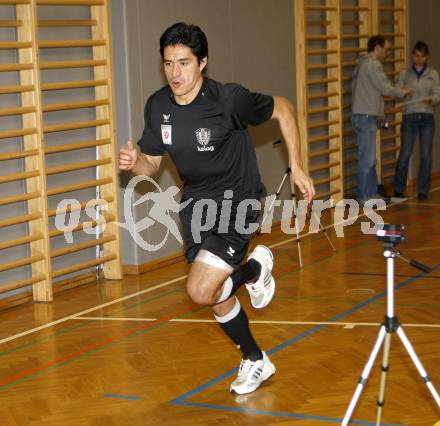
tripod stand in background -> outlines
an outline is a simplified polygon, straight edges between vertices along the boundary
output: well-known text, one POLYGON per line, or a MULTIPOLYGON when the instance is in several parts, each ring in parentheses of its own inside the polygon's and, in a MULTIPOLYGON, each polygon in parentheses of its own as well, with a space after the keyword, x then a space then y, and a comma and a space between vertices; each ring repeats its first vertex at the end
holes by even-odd
MULTIPOLYGON (((284 175, 272 201, 264 215, 258 230, 257 233, 261 233, 261 230, 268 218, 269 218, 274 207, 275 201, 277 200, 286 181, 290 177, 291 171, 292 173, 291 167, 287 167, 285 171, 284 175)), ((301 246, 301 241, 300 236, 298 231, 297 208, 297 203, 295 189, 293 184, 291 182, 291 196, 293 203, 293 209, 295 225, 295 230, 297 242, 298 254, 300 267, 303 267, 302 251, 301 246)), ((336 251, 335 247, 332 242, 326 230, 322 225, 320 220, 312 208, 311 213, 319 225, 320 230, 322 231, 326 238, 333 251, 336 251)))

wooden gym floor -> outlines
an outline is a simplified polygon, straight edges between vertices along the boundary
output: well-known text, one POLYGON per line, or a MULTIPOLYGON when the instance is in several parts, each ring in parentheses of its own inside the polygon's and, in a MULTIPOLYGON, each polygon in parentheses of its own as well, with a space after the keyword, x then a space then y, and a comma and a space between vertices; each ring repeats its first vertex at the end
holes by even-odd
MULTIPOLYGON (((303 239, 304 268, 299 269, 296 244, 291 237, 278 231, 259 239, 274 248, 277 289, 275 298, 265 310, 251 310, 245 289, 238 292, 252 322, 252 329, 261 347, 269 352, 278 372, 255 393, 245 396, 234 396, 228 392, 241 356, 214 322, 209 309, 193 305, 185 293, 184 276, 188 268, 183 263, 118 282, 85 285, 58 295, 54 304, 30 304, 0 312, 0 422, 2 426, 17 425, 72 426, 93 425, 179 425, 279 425, 323 426, 339 424, 373 345, 386 310, 386 264, 381 245, 374 236, 361 234, 360 224, 365 218, 344 229, 345 238, 337 238, 333 229, 329 232, 337 249, 334 253, 321 232, 303 239)), ((400 260, 396 260, 396 311, 411 342, 438 390, 440 385, 440 191, 434 190, 426 202, 410 199, 378 213, 389 223, 406 224, 406 241, 398 246, 404 256, 435 268, 428 276, 400 260)), ((391 366, 387 381, 383 425, 432 426, 440 420, 440 412, 395 334, 391 346, 391 366)), ((380 355, 353 417, 353 425, 375 425, 380 355)))

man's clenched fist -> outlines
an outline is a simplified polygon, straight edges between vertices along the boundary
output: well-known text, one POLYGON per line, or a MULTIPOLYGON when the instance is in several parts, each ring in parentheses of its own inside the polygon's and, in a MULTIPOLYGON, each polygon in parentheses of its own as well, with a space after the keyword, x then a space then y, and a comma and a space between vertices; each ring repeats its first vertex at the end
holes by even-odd
POLYGON ((138 150, 131 140, 128 140, 126 147, 120 149, 119 154, 119 169, 128 171, 132 170, 138 158, 139 154, 138 150))

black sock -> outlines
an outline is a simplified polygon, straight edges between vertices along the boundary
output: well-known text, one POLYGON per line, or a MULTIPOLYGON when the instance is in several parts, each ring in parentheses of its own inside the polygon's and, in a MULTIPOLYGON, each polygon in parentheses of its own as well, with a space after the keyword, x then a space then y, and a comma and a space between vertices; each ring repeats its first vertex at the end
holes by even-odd
POLYGON ((261 351, 254 339, 250 330, 248 318, 245 312, 236 298, 236 303, 233 309, 229 313, 222 317, 215 316, 221 327, 226 334, 240 349, 243 354, 243 358, 255 361, 263 358, 263 356, 261 351))
POLYGON ((223 302, 229 298, 245 283, 251 281, 255 279, 260 275, 261 271, 261 266, 259 262, 251 258, 250 260, 233 271, 232 273, 225 282, 223 286, 223 290, 217 301, 217 303, 223 302))

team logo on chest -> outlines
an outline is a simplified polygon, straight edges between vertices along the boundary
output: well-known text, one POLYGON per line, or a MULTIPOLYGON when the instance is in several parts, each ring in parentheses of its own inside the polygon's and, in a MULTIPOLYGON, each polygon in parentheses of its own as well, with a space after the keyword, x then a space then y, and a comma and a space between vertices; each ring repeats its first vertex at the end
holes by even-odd
POLYGON ((211 136, 211 130, 206 128, 200 128, 195 131, 196 136, 198 143, 202 146, 197 146, 198 151, 214 151, 214 146, 208 146, 211 136))

